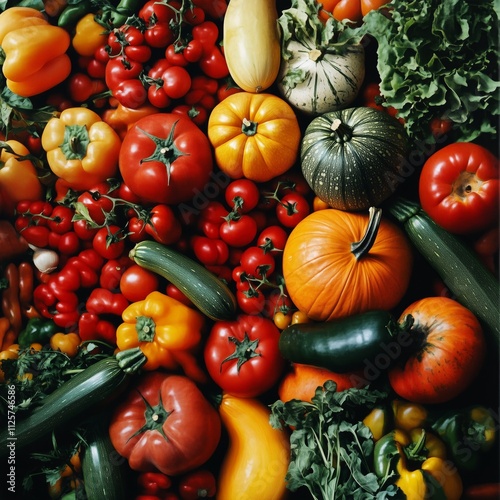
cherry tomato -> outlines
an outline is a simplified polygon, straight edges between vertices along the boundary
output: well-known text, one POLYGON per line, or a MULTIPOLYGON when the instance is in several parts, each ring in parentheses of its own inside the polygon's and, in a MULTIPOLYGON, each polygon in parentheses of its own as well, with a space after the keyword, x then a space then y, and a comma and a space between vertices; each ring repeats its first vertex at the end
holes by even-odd
POLYGON ((283 226, 290 228, 294 227, 310 213, 310 207, 308 202, 304 196, 297 192, 291 192, 282 197, 276 208, 276 214, 279 221, 283 226))
POLYGON ((191 87, 191 77, 188 71, 184 68, 180 66, 171 66, 162 74, 163 88, 166 94, 172 99, 179 99, 185 96, 191 87))
POLYGON ((133 78, 131 79, 126 79, 119 82, 117 84, 113 89, 113 95, 119 102, 123 106, 127 108, 136 109, 144 105, 148 98, 148 92, 142 83, 138 78, 133 78))
POLYGON ((75 255, 79 251, 80 247, 80 240, 75 231, 69 231, 60 235, 58 243, 57 248, 62 254, 67 255, 75 255))
POLYGON ((244 272, 249 275, 260 278, 268 277, 275 271, 275 260, 273 256, 270 252, 265 252, 260 246, 249 246, 242 254, 240 262, 244 272))
POLYGON ((224 217, 228 216, 228 211, 223 204, 216 200, 212 200, 206 205, 200 213, 200 216, 197 223, 197 227, 202 231, 204 235, 210 238, 219 238, 221 225, 224 223, 224 217))
POLYGON ((118 258, 123 254, 125 247, 124 234, 122 229, 118 226, 114 225, 110 225, 99 229, 93 239, 92 244, 95 251, 105 259, 114 259, 118 258))
POLYGON ((242 213, 247 213, 257 207, 260 199, 260 192, 256 183, 248 179, 239 179, 231 182, 225 189, 225 199, 227 204, 232 208, 236 209, 242 213))
POLYGON ((257 238, 256 245, 262 248, 265 252, 269 252, 275 255, 283 251, 288 238, 288 234, 284 228, 277 225, 267 227, 261 231, 257 238))
POLYGON ((220 237, 229 245, 235 247, 243 247, 248 245, 255 239, 257 232, 257 225, 254 219, 250 216, 245 214, 236 220, 224 221, 220 227, 220 237))
POLYGON ((80 240, 88 241, 92 240, 99 229, 98 227, 91 227, 86 220, 82 219, 73 222, 73 231, 76 233, 80 240))
POLYGON ((262 291, 255 289, 247 285, 246 288, 237 289, 236 294, 237 303, 242 312, 246 314, 252 315, 256 315, 260 313, 264 308, 266 299, 262 291))
POLYGON ((149 218, 145 226, 145 232, 151 236, 152 238, 160 243, 167 245, 174 243, 179 240, 182 232, 182 227, 173 210, 169 205, 163 204, 157 204, 149 211, 149 218))
POLYGON ((48 222, 48 226, 50 230, 59 234, 63 234, 68 232, 73 229, 73 224, 72 220, 74 213, 72 209, 66 206, 60 205, 56 205, 51 214, 51 218, 48 222))
POLYGON ((145 299, 148 294, 159 289, 159 280, 158 275, 136 264, 133 264, 125 270, 122 275, 119 284, 121 293, 131 302, 136 302, 145 299))
POLYGON ((191 244, 195 255, 198 260, 205 265, 221 265, 225 264, 229 256, 229 250, 227 245, 222 239, 213 239, 203 236, 193 236, 191 239, 191 244))

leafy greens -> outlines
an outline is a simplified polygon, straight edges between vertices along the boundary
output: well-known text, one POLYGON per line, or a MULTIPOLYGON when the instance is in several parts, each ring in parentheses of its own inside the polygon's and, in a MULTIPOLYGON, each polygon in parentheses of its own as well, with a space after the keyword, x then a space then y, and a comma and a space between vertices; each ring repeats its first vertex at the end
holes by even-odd
POLYGON ((499 112, 498 48, 498 16, 494 6, 494 0, 409 0, 405 1, 393 1, 387 5, 387 10, 373 10, 365 16, 358 32, 372 36, 377 42, 377 68, 381 79, 380 90, 387 104, 398 110, 398 117, 404 119, 407 131, 412 139, 429 143, 434 141, 429 126, 433 118, 449 119, 453 122, 456 141, 471 141, 483 134, 494 139, 499 112))
POLYGON ((377 390, 366 388, 361 389, 355 388, 337 392, 334 381, 327 381, 323 387, 318 387, 311 402, 295 400, 284 402, 279 400, 272 404, 270 422, 273 427, 281 428, 285 425, 292 426, 293 430, 290 437, 291 459, 286 478, 288 490, 295 491, 302 487, 307 488, 314 499, 333 500, 348 500, 402 498, 401 491, 393 485, 385 486, 372 471, 374 442, 370 430, 363 424, 362 420, 370 410, 387 397, 385 393, 377 390))

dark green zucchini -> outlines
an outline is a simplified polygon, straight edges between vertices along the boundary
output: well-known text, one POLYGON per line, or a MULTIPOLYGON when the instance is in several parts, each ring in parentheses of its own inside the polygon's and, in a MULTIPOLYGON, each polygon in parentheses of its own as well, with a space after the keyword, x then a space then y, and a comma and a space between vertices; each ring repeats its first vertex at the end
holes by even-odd
POLYGON ((281 333, 279 341, 279 349, 284 358, 296 363, 305 364, 325 368, 337 373, 345 373, 359 370, 377 362, 377 356, 384 356, 383 369, 387 369, 414 343, 409 332, 414 320, 410 315, 399 325, 390 312, 377 310, 354 315, 331 321, 293 324, 284 329, 281 333))
POLYGON ((123 500, 130 497, 129 482, 130 470, 126 458, 120 456, 111 443, 109 432, 109 419, 105 416, 100 416, 85 426, 85 444, 82 450, 82 458, 81 458, 84 487, 88 500, 123 500))
POLYGON ((500 345, 500 314, 499 310, 500 298, 499 293, 500 289, 498 281, 491 272, 487 270, 475 253, 466 245, 464 241, 440 227, 423 211, 419 204, 402 198, 393 199, 386 207, 390 213, 403 227, 412 243, 419 252, 436 271, 452 293, 455 299, 477 316, 485 328, 485 332, 495 349, 500 345))
POLYGON ((155 241, 146 240, 138 243, 130 252, 130 258, 139 265, 163 277, 180 289, 202 313, 214 320, 227 320, 234 319, 236 314, 236 300, 234 295, 225 283, 199 263, 188 257, 170 248, 155 241))
POLYGON ((86 368, 74 376, 45 398, 40 406, 24 419, 18 418, 14 429, 4 429, 0 434, 0 458, 4 458, 9 451, 8 444, 13 441, 17 452, 19 452, 63 426, 69 423, 78 417, 85 416, 88 411, 117 393, 129 380, 132 374, 137 373, 146 361, 144 354, 137 348, 119 352, 115 357, 105 358, 86 368))

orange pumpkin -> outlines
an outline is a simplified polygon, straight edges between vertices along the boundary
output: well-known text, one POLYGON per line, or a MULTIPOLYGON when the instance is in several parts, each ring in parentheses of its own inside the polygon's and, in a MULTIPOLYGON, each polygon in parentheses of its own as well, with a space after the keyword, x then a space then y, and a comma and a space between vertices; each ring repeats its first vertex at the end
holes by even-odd
POLYGON ((259 94, 239 92, 225 98, 211 111, 207 131, 208 137, 215 151, 215 157, 218 167, 231 178, 236 179, 245 177, 256 182, 265 182, 284 173, 293 166, 297 158, 301 135, 297 117, 289 104, 279 97, 269 94, 259 94))
POLYGON ((313 212, 299 223, 292 231, 284 248, 283 261, 283 274, 287 290, 294 304, 310 318, 317 321, 326 321, 376 309, 391 310, 401 301, 409 284, 413 262, 412 249, 404 233, 393 223, 382 217, 381 210, 372 208, 368 214, 328 209, 313 212))
POLYGON ((292 363, 290 370, 283 377, 278 388, 278 394, 281 401, 286 402, 295 399, 310 402, 318 386, 323 386, 326 381, 333 380, 337 385, 337 391, 342 391, 354 387, 359 387, 366 385, 363 378, 360 374, 352 373, 347 373, 339 374, 323 368, 297 363, 292 363))

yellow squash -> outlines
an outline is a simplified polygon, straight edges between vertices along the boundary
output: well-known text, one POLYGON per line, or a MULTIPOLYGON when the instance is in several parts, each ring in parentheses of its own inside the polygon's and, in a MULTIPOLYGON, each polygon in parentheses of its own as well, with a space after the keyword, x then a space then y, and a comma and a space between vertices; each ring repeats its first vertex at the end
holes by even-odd
POLYGON ((281 60, 280 34, 277 22, 278 17, 275 0, 230 0, 224 19, 223 32, 224 53, 230 74, 239 87, 248 92, 258 93, 264 91, 274 83, 279 71, 281 60))
POLYGON ((287 494, 285 479, 290 459, 289 438, 287 431, 274 429, 269 422, 270 410, 259 400, 251 398, 241 398, 224 394, 219 408, 220 416, 229 436, 229 446, 223 461, 218 482, 217 500, 283 500, 287 494))

